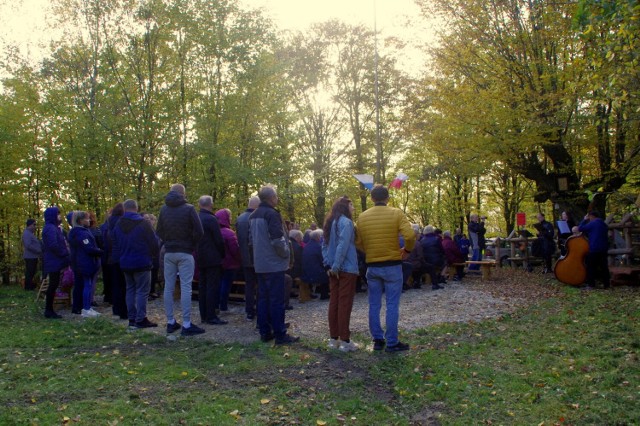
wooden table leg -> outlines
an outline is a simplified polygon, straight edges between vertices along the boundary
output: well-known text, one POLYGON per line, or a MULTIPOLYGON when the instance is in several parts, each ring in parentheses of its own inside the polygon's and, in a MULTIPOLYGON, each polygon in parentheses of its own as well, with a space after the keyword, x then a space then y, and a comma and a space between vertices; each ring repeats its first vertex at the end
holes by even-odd
POLYGON ((491 276, 491 265, 481 265, 482 275, 482 279, 483 281, 487 281, 490 280, 491 276))

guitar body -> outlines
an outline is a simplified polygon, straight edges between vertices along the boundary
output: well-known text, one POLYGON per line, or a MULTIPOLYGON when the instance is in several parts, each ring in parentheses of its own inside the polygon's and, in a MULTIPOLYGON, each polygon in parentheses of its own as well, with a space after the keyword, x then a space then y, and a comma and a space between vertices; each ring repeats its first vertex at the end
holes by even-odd
POLYGON ((565 243, 567 252, 556 263, 554 267, 554 273, 558 281, 569 285, 578 286, 584 283, 587 276, 587 272, 585 264, 585 259, 589 249, 588 239, 581 235, 576 235, 568 238, 565 243))

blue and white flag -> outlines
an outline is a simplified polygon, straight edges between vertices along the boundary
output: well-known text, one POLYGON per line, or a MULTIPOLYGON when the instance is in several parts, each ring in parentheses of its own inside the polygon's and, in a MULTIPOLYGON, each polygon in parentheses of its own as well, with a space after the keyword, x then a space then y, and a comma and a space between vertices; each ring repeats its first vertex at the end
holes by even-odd
POLYGON ((369 190, 373 189, 374 180, 373 176, 368 174, 357 174, 353 175, 363 186, 369 190))

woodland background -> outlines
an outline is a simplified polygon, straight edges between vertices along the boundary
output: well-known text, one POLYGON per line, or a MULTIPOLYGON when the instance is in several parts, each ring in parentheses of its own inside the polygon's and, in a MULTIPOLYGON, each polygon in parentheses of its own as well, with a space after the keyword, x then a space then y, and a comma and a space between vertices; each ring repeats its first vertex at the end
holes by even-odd
POLYGON ((640 6, 636 1, 452 0, 419 0, 425 25, 438 21, 438 40, 423 50, 428 65, 418 77, 398 65, 405 52, 400 39, 377 39, 373 29, 330 20, 300 32, 280 32, 261 12, 243 9, 233 0, 55 0, 57 25, 65 30, 63 41, 51 45, 46 57, 35 65, 11 47, 0 56, 0 272, 4 284, 17 275, 21 261, 20 237, 27 217, 41 218, 45 206, 94 210, 101 221, 110 207, 126 198, 137 198, 142 210, 157 213, 170 184, 185 183, 190 202, 205 193, 213 196, 216 207, 229 207, 235 215, 244 210, 248 198, 264 183, 277 184, 284 218, 304 224, 321 221, 334 198, 347 193, 354 199, 358 213, 367 208, 367 193, 351 175, 358 173, 374 174, 377 182, 389 183, 399 171, 411 177, 401 189, 392 191, 392 204, 405 210, 412 221, 451 229, 465 225, 471 211, 487 214, 490 233, 504 236, 514 228, 516 211, 545 212, 550 218, 569 208, 580 219, 590 204, 601 210, 619 214, 631 210, 638 193, 640 149, 640 6))

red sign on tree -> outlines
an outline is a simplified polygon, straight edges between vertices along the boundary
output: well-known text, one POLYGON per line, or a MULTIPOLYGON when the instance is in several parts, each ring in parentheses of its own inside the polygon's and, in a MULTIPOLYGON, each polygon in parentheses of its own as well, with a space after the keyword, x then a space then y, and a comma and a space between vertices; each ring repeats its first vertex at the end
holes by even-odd
POLYGON ((526 226, 526 214, 522 212, 518 212, 520 213, 516 213, 516 222, 517 226, 526 226))

